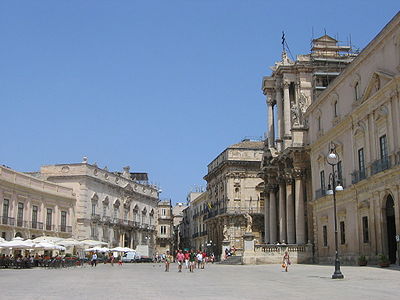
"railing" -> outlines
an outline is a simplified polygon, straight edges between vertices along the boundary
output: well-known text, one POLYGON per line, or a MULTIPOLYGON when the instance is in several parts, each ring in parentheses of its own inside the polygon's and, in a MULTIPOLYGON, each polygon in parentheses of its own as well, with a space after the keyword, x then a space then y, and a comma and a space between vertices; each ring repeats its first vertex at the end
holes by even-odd
POLYGON ((24 221, 20 219, 17 219, 16 226, 19 227, 27 227, 25 228, 29 227, 28 221, 24 221))
POLYGON ((14 226, 15 224, 15 218, 13 218, 5 216, 1 216, 0 218, 1 224, 6 225, 14 226))
POLYGON ((197 232, 193 234, 192 233, 192 238, 197 238, 199 235, 199 233, 197 232))
POLYGON ((55 225, 45 224, 45 225, 44 229, 48 231, 55 231, 55 225))
POLYGON ((207 231, 203 231, 199 233, 199 236, 203 236, 207 235, 207 231))
POLYGON ((375 161, 371 164, 371 175, 373 175, 388 169, 391 167, 390 161, 388 157, 384 157, 386 158, 379 159, 375 161))
POLYGON ((98 214, 91 214, 91 220, 96 221, 100 221, 100 215, 98 214))
POLYGON ((111 223, 111 217, 109 216, 103 216, 102 219, 103 222, 106 223, 111 223))
POLYGON ((72 231, 72 226, 60 225, 58 230, 60 231, 58 232, 64 232, 71 233, 72 231))
POLYGON ((317 189, 315 192, 315 198, 317 199, 322 197, 326 195, 326 190, 324 189, 317 189))
POLYGON ((33 222, 29 222, 29 228, 34 229, 43 230, 43 223, 41 222, 37 222, 31 221, 33 222))
POLYGON ((123 224, 123 220, 118 218, 113 218, 112 221, 113 224, 123 224))
POLYGON ((286 251, 291 252, 307 252, 311 250, 310 246, 312 245, 288 245, 284 244, 278 245, 274 245, 258 244, 260 245, 255 245, 255 251, 258 252, 282 252, 286 251))
POLYGON ((149 230, 154 230, 152 231, 156 230, 156 226, 154 225, 150 225, 148 226, 149 230))
POLYGON ((352 184, 355 184, 364 179, 366 179, 366 170, 364 169, 362 170, 357 170, 352 173, 351 172, 352 180, 352 184))

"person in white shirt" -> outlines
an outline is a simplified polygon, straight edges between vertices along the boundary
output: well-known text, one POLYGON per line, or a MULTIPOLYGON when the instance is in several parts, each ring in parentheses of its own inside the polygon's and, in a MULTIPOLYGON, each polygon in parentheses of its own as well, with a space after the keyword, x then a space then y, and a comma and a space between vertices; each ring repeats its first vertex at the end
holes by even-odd
POLYGON ((201 251, 198 251, 197 256, 196 254, 197 264, 198 265, 197 268, 200 269, 200 267, 202 264, 203 259, 203 255, 202 255, 201 251))
POLYGON ((95 266, 97 266, 97 255, 95 252, 92 256, 92 267, 95 266))

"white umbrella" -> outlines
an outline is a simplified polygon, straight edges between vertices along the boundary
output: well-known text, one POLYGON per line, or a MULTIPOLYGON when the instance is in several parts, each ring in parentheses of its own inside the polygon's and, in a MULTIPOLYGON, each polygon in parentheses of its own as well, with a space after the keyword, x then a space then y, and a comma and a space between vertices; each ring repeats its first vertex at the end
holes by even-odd
POLYGON ((90 246, 94 247, 95 246, 106 245, 107 243, 99 241, 91 240, 82 240, 84 241, 80 241, 80 245, 85 246, 90 246))
POLYGON ((123 247, 117 247, 110 249, 110 251, 115 252, 128 252, 135 251, 134 249, 123 247))
POLYGON ((37 243, 38 242, 46 242, 55 243, 63 240, 65 239, 57 237, 49 236, 42 236, 38 237, 32 240, 37 243))
POLYGON ((94 247, 86 249, 83 251, 88 252, 100 252, 104 253, 110 251, 110 249, 106 248, 97 247, 94 247))
POLYGON ((61 245, 67 247, 75 246, 80 245, 82 245, 81 242, 74 239, 64 239, 60 241, 55 242, 57 243, 55 244, 61 245))
POLYGON ((62 246, 58 246, 52 243, 43 241, 43 242, 36 243, 33 248, 35 249, 50 250, 61 250, 57 247, 61 247, 62 246))
POLYGON ((13 240, 11 241, 7 241, 0 243, 0 247, 6 248, 17 249, 27 249, 32 248, 32 245, 28 243, 25 243, 25 241, 17 240, 13 240))

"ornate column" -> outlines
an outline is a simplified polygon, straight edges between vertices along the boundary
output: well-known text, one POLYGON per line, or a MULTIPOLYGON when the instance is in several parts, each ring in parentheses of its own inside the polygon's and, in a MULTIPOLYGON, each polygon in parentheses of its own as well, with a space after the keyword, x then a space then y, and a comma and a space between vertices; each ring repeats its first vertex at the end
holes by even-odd
POLYGON ((293 181, 291 171, 291 169, 284 171, 286 172, 285 176, 286 182, 286 204, 287 236, 287 243, 290 244, 294 244, 295 242, 295 232, 294 211, 294 206, 293 195, 292 191, 293 181))
POLYGON ((303 178, 305 173, 303 169, 296 168, 294 169, 295 185, 295 213, 296 235, 296 244, 306 244, 305 219, 304 193, 304 182, 303 178))
POLYGON ((277 214, 276 207, 276 185, 271 184, 269 187, 269 208, 270 206, 269 213, 269 223, 270 227, 269 232, 270 230, 270 243, 276 243, 277 241, 277 217, 276 219, 277 214))
POLYGON ((275 91, 275 98, 277 107, 278 125, 277 131, 279 139, 282 139, 283 134, 284 130, 283 125, 283 108, 281 87, 280 83, 277 82, 276 84, 275 91))
POLYGON ((289 83, 288 81, 284 81, 283 86, 284 93, 283 105, 284 111, 283 109, 284 114, 284 118, 283 122, 284 132, 283 137, 287 137, 290 136, 291 122, 290 102, 289 91, 289 83))
POLYGON ((272 97, 272 93, 268 93, 268 98, 267 102, 268 110, 268 144, 269 148, 273 148, 275 144, 274 122, 274 120, 273 105, 274 105, 272 97))
POLYGON ((280 178, 279 183, 279 197, 278 195, 279 201, 279 239, 280 243, 286 243, 287 241, 287 236, 286 238, 287 233, 286 228, 286 192, 285 194, 286 187, 285 182, 283 178, 280 178))
POLYGON ((269 195, 267 189, 264 190, 265 195, 264 206, 264 241, 266 244, 270 243, 269 219, 269 195))

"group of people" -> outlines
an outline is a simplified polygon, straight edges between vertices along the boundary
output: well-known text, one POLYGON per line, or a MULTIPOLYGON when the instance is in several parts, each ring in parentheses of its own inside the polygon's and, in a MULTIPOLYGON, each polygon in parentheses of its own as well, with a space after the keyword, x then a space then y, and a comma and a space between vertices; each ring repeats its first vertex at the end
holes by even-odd
POLYGON ((204 269, 206 262, 212 262, 213 264, 215 258, 213 254, 207 256, 207 253, 200 250, 195 251, 193 250, 187 251, 177 250, 174 257, 168 250, 164 257, 165 267, 165 272, 169 272, 169 268, 171 263, 175 261, 178 265, 178 272, 182 272, 183 264, 190 272, 194 272, 194 268, 204 269))

